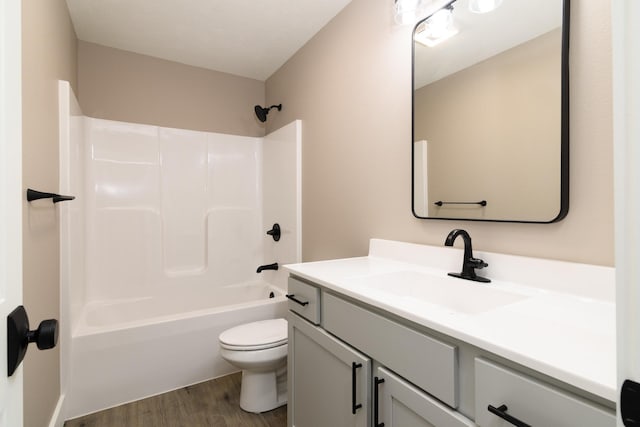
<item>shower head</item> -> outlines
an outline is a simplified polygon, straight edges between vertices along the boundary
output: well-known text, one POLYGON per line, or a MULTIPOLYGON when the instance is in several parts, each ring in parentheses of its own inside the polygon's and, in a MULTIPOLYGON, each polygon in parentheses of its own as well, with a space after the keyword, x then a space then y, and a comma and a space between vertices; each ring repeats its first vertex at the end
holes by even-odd
POLYGON ((267 115, 270 109, 275 108, 279 111, 281 111, 282 107, 282 103, 278 105, 272 105, 271 107, 265 108, 267 107, 262 107, 259 105, 255 105, 254 109, 257 117, 260 122, 265 122, 267 118, 267 115))

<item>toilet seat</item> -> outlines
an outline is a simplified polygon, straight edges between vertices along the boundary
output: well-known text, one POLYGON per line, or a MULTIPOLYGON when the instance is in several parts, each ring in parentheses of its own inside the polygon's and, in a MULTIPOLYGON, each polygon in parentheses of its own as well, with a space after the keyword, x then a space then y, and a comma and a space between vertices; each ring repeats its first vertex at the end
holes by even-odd
POLYGON ((220 333, 219 340, 221 347, 230 350, 247 351, 267 349, 280 346, 287 344, 287 320, 280 318, 254 322, 237 326, 220 333))

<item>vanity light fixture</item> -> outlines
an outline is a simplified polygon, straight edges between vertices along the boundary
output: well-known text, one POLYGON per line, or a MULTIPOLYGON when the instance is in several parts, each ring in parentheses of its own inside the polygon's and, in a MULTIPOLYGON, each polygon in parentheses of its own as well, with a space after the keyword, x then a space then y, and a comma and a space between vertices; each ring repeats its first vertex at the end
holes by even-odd
POLYGON ((446 40, 458 33, 458 29, 453 26, 453 6, 451 3, 450 5, 436 12, 416 28, 414 37, 415 41, 425 45, 429 47, 433 47, 446 40))
POLYGON ((469 9, 471 12, 481 14, 493 11, 498 7, 499 7, 503 0, 469 0, 469 9))

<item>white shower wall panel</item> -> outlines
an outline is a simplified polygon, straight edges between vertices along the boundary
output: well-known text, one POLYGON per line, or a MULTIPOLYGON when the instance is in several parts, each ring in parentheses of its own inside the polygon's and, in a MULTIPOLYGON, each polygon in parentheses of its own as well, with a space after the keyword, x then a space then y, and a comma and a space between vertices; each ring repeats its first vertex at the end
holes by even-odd
POLYGON ((257 278, 255 270, 263 261, 262 244, 264 237, 261 200, 262 138, 224 135, 226 138, 217 138, 217 134, 210 134, 208 158, 209 170, 208 215, 207 222, 209 234, 208 242, 218 242, 209 246, 209 267, 217 273, 211 279, 216 286, 232 283, 238 278, 257 278))
POLYGON ((176 129, 167 129, 159 128, 161 167, 161 178, 160 182, 161 192, 163 268, 165 273, 170 276, 198 275, 204 273, 206 266, 206 232, 208 159, 207 138, 206 133, 176 129))
POLYGON ((89 197, 95 197, 95 209, 122 208, 133 209, 146 208, 158 208, 160 197, 158 182, 160 175, 159 147, 156 127, 114 122, 89 118, 90 157, 88 164, 90 172, 88 173, 89 197))
POLYGON ((70 251, 71 255, 69 262, 61 266, 61 277, 69 277, 69 282, 76 286, 72 289, 66 289, 66 292, 61 292, 61 298, 68 304, 70 321, 75 321, 78 317, 84 303, 85 295, 84 285, 85 277, 85 264, 75 260, 83 260, 85 249, 84 235, 85 213, 81 203, 84 192, 85 174, 85 147, 84 143, 85 125, 85 117, 81 115, 79 106, 68 84, 61 87, 70 103, 70 108, 66 123, 60 123, 60 132, 68 131, 67 143, 60 145, 60 158, 65 159, 66 163, 61 162, 60 169, 66 171, 66 177, 61 174, 60 187, 60 193, 76 196, 80 203, 63 203, 59 204, 61 223, 61 251, 70 251), (62 221, 63 217, 68 221, 62 221))
POLYGON ((87 275, 86 300, 119 299, 146 296, 150 291, 155 264, 159 260, 160 240, 160 164, 158 134, 157 127, 87 118, 87 136, 89 158, 86 163, 86 217, 87 275))
POLYGON ((145 297, 167 292, 167 288, 178 287, 186 291, 190 285, 203 286, 223 286, 255 279, 255 268, 262 262, 261 155, 261 139, 166 128, 93 119, 86 119, 90 157, 87 163, 87 283, 86 300, 116 300, 145 297))
MULTIPOLYGON (((270 228, 274 223, 278 223, 281 229, 281 238, 277 242, 270 238, 265 240, 264 250, 265 262, 270 263, 275 261, 281 264, 296 260, 301 261, 301 141, 302 125, 301 120, 297 120, 265 136, 263 147, 263 216, 266 227, 270 228)), ((287 273, 283 268, 276 271, 264 271, 269 282, 285 289, 287 288, 287 273)))
POLYGON ((61 395, 65 395, 68 384, 70 366, 66 361, 70 358, 72 342, 71 325, 77 324, 82 313, 85 297, 85 271, 84 256, 85 252, 84 237, 85 212, 83 206, 83 198, 85 182, 85 126, 86 120, 68 82, 60 81, 58 85, 59 103, 59 190, 61 194, 77 196, 73 203, 58 203, 60 226, 60 326, 59 330, 60 366, 60 383, 61 395))
POLYGON ((95 227, 88 242, 89 280, 87 284, 87 300, 114 300, 143 297, 153 295, 155 285, 160 285, 161 242, 160 238, 161 220, 158 212, 147 209, 133 209, 104 208, 98 209, 90 216, 94 224, 88 224, 91 231, 91 225, 95 227))
POLYGON ((246 209, 261 210, 261 201, 259 196, 262 190, 261 177, 262 151, 262 138, 232 136, 224 135, 232 139, 215 137, 220 134, 210 134, 209 139, 209 153, 208 157, 209 169, 209 208, 214 209, 246 209))

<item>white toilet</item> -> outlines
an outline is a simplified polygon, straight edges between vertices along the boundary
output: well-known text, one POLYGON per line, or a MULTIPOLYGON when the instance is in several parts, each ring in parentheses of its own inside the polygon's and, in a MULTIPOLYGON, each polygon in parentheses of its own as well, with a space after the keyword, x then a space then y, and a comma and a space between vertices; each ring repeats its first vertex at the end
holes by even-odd
POLYGON ((240 407, 247 412, 258 413, 269 411, 287 403, 287 323, 285 319, 280 318, 249 323, 234 327, 223 332, 219 336, 222 358, 242 370, 242 377, 240 401, 240 407))

